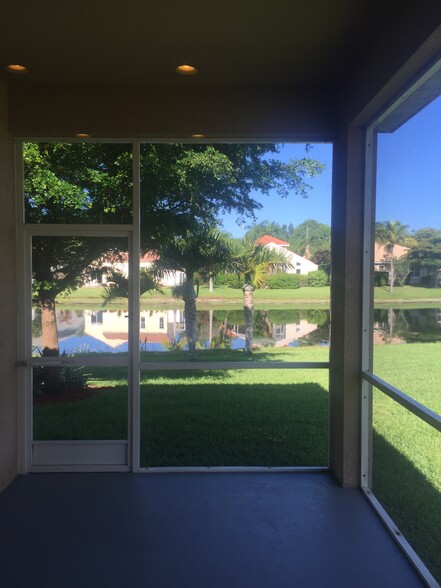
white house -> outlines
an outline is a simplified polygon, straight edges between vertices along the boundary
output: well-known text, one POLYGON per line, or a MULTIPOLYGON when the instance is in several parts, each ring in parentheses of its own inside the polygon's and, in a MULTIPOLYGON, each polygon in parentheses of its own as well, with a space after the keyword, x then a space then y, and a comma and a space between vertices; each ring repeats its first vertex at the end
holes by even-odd
MULTIPOLYGON (((127 277, 129 273, 129 261, 127 252, 122 252, 116 255, 107 256, 93 263, 91 266, 93 270, 84 285, 89 286, 98 286, 105 284, 109 281, 109 272, 115 270, 127 277)), ((159 285, 167 287, 173 287, 184 284, 184 271, 166 271, 159 281, 159 285)), ((140 257, 140 269, 148 270, 152 268, 154 262, 158 259, 158 255, 152 252, 148 252, 140 257)))
POLYGON ((265 247, 283 254, 287 258, 287 262, 291 265, 285 268, 281 268, 284 272, 292 274, 300 274, 305 275, 311 272, 319 270, 318 265, 307 259, 289 250, 289 243, 280 239, 268 235, 264 235, 258 239, 256 243, 263 245, 265 247))

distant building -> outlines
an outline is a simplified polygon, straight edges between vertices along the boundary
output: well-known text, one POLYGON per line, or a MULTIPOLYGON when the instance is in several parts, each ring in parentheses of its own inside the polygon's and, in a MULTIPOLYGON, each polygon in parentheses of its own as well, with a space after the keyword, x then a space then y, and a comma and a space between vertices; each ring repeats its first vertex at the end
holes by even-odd
MULTIPOLYGON (((127 277, 129 273, 129 260, 127 252, 122 252, 118 254, 108 255, 93 263, 91 267, 92 269, 89 276, 85 282, 84 286, 98 286, 106 284, 109 280, 110 272, 115 270, 127 277)), ((166 271, 159 281, 159 284, 166 287, 173 287, 184 284, 184 272, 178 270, 176 271, 166 271)), ((140 261, 140 270, 148 270, 152 268, 154 262, 160 258, 155 252, 149 252, 141 256, 140 261)))
POLYGON ((283 263, 280 266, 281 271, 291 274, 298 274, 305 275, 310 273, 319 269, 318 265, 307 259, 289 250, 289 243, 278 238, 268 235, 264 235, 255 242, 275 251, 279 252, 285 256, 287 260, 287 264, 285 267, 283 263))
POLYGON ((388 272, 390 268, 390 259, 392 256, 395 260, 399 260, 407 255, 410 248, 396 244, 394 244, 392 249, 393 250, 389 251, 386 245, 375 242, 374 259, 374 271, 388 272))

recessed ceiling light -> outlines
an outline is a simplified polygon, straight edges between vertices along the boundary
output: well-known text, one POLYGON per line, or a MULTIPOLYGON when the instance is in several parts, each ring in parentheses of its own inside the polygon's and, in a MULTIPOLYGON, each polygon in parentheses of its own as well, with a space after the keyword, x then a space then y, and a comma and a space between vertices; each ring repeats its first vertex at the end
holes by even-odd
POLYGON ((26 66, 18 64, 10 64, 6 66, 6 68, 7 70, 13 73, 22 74, 27 73, 27 71, 28 71, 26 66))
POLYGON ((206 137, 205 136, 204 134, 193 134, 192 133, 191 138, 197 139, 201 139, 206 137))
POLYGON ((175 71, 180 74, 183 75, 193 75, 197 73, 198 71, 196 67, 189 65, 185 64, 177 67, 175 71))
POLYGON ((90 134, 84 133, 79 133, 75 134, 76 139, 77 138, 81 138, 83 139, 87 138, 90 138, 90 134))

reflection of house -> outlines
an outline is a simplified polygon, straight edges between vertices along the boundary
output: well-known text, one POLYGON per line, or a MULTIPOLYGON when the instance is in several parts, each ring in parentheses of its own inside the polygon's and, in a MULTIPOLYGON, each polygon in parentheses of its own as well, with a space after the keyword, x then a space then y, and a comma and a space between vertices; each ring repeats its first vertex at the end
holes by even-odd
POLYGON ((276 341, 275 346, 278 347, 284 347, 295 341, 297 341, 303 337, 313 332, 317 329, 318 325, 310 323, 306 320, 302 319, 295 324, 278 325, 274 325, 273 328, 274 337, 276 341))
MULTIPOLYGON (((127 311, 106 311, 86 310, 84 313, 84 333, 91 336, 113 348, 119 347, 123 344, 128 342, 128 316, 127 311)), ((141 343, 160 343, 167 344, 180 336, 184 329, 182 311, 178 310, 160 310, 156 311, 144 310, 140 312, 140 333, 139 338, 141 343)))
POLYGON ((405 340, 393 334, 391 335, 387 329, 381 327, 374 324, 373 331, 373 341, 374 345, 391 344, 403 344, 407 342, 405 340))
POLYGON ((264 235, 258 239, 256 243, 260 244, 272 250, 282 254, 287 258, 287 262, 291 265, 287 267, 282 264, 280 267, 281 271, 292 274, 300 274, 304 275, 318 270, 318 265, 303 257, 289 250, 289 243, 269 235, 264 235))
MULTIPOLYGON (((84 311, 61 308, 56 308, 56 319, 58 338, 59 342, 61 342, 84 331, 85 321, 84 311)), ((41 312, 39 308, 34 307, 32 310, 33 332, 32 341, 32 345, 37 348, 41 348, 42 341, 41 340, 41 312)))

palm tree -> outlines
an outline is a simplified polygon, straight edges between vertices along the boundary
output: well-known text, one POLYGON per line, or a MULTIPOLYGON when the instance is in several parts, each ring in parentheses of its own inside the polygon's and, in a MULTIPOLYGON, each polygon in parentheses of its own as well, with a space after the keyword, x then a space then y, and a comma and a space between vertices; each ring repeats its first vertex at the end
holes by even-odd
POLYGON ((405 242, 405 241, 408 236, 407 229, 408 225, 404 225, 398 221, 393 220, 389 221, 376 223, 375 233, 376 235, 376 241, 385 246, 385 250, 389 263, 389 275, 390 293, 392 293, 395 279, 394 262, 394 247, 405 242))
MULTIPOLYGON (((119 298, 128 298, 129 279, 125 275, 117 270, 112 270, 108 275, 108 283, 104 286, 102 295, 103 301, 103 306, 119 298)), ((140 272, 140 295, 152 290, 161 291, 154 276, 143 268, 140 272)))
POLYGON ((172 270, 185 272, 185 281, 181 288, 176 289, 177 294, 184 300, 184 312, 188 345, 190 360, 195 360, 196 352, 196 331, 197 325, 196 304, 199 288, 198 274, 210 273, 215 274, 231 266, 233 262, 232 253, 228 244, 219 233, 213 229, 203 226, 187 230, 183 235, 172 237, 158 247, 157 252, 159 256, 153 267, 154 274, 162 275, 172 270))
POLYGON ((235 255, 235 263, 237 271, 244 276, 244 283, 242 287, 243 293, 243 301, 245 332, 245 353, 251 353, 253 334, 254 305, 253 298, 253 293, 256 288, 262 288, 267 286, 270 276, 280 263, 283 263, 285 269, 289 269, 292 267, 283 253, 275 251, 254 242, 244 241, 239 250, 235 255))

